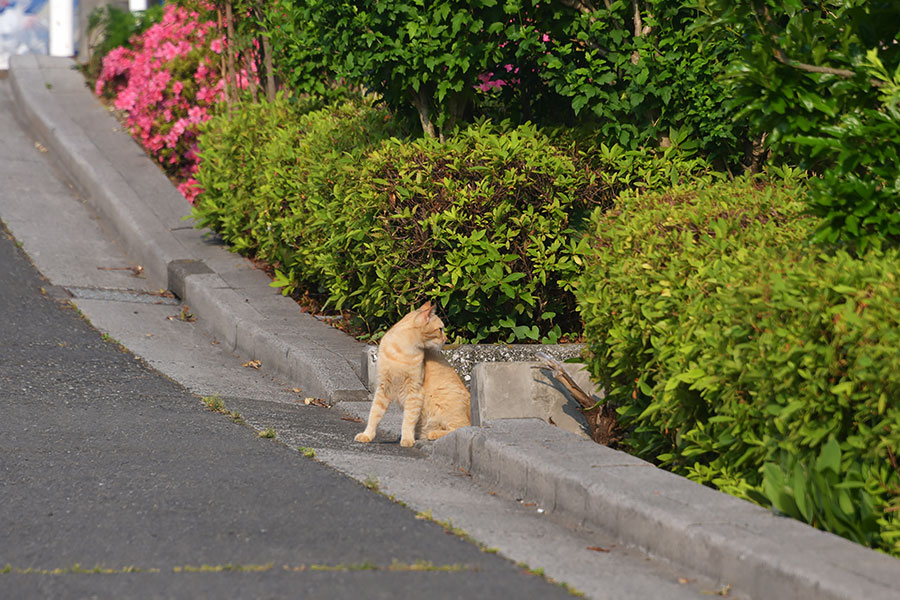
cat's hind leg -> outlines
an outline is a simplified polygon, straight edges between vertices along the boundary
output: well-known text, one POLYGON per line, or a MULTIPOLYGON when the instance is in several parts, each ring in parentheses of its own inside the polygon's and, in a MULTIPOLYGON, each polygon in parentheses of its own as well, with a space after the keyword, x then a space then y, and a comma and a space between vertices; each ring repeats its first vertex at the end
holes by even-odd
POLYGON ((389 399, 385 393, 382 386, 378 386, 374 395, 365 430, 354 437, 355 441, 365 443, 371 442, 374 438, 378 426, 384 415, 389 404, 389 399))
POLYGON ((448 429, 437 429, 427 432, 427 439, 432 441, 440 438, 452 432, 452 430, 448 429))

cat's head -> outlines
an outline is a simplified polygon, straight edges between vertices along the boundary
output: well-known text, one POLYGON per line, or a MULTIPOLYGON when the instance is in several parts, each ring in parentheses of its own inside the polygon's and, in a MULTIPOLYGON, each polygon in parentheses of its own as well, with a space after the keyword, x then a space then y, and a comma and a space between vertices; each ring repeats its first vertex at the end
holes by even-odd
POLYGON ((430 301, 426 301, 421 307, 412 311, 394 326, 405 330, 416 338, 416 342, 420 343, 426 348, 441 349, 446 340, 444 332, 444 325, 440 318, 435 315, 435 307, 430 301))

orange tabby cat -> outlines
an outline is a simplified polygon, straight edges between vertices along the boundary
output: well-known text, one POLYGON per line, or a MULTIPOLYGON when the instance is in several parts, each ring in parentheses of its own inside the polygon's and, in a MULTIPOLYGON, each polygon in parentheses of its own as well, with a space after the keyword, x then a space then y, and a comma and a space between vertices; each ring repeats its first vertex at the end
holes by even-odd
POLYGON ((457 429, 471 424, 470 411, 470 393, 455 370, 443 355, 440 349, 425 347, 425 371, 424 384, 425 400, 417 434, 431 440, 435 440, 457 429))
POLYGON ((434 313, 435 307, 427 301, 421 308, 412 311, 391 327, 381 340, 378 356, 378 378, 366 429, 355 437, 355 441, 367 443, 373 439, 378 425, 391 401, 395 401, 403 407, 403 416, 400 445, 406 447, 414 446, 416 431, 430 439, 436 439, 457 428, 470 424, 469 411, 469 393, 440 351, 445 339, 442 322, 434 313))

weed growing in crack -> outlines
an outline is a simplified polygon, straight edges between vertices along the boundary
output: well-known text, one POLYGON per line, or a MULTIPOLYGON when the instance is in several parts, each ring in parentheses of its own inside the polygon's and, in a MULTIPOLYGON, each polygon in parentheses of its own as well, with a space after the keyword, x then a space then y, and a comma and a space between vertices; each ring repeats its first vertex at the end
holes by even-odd
POLYGON ((203 396, 202 401, 208 410, 219 413, 228 414, 224 404, 223 400, 217 395, 210 396, 204 397, 203 396))
POLYGON ((237 411, 231 411, 226 408, 222 399, 217 395, 202 397, 202 401, 208 410, 216 413, 223 414, 230 417, 234 423, 243 425, 245 422, 241 416, 237 411))
POLYGON ((543 568, 538 568, 534 569, 524 563, 517 563, 517 567, 521 569, 523 573, 527 573, 543 579, 549 583, 561 588, 574 597, 583 598, 585 597, 584 593, 564 582, 560 582, 550 577, 545 574, 543 568))

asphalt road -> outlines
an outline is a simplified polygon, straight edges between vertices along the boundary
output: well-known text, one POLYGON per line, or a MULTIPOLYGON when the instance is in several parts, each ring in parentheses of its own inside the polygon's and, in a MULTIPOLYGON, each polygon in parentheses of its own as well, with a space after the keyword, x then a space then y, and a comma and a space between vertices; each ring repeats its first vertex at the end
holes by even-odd
POLYGON ((485 552, 332 469, 205 408, 200 399, 100 335, 70 305, 52 299, 41 291, 46 284, 5 229, 0 235, 0 596, 5 598, 160 597, 226 597, 389 598, 425 595, 430 598, 567 598, 565 591, 493 554, 485 552))

